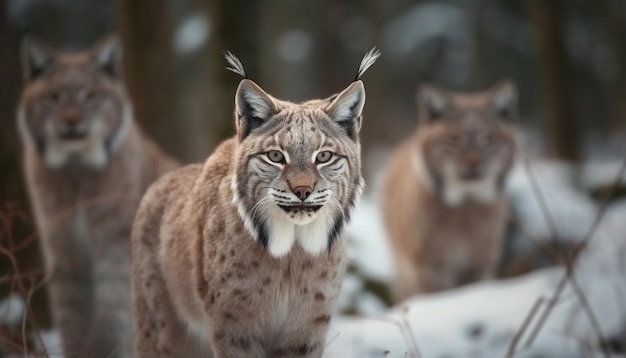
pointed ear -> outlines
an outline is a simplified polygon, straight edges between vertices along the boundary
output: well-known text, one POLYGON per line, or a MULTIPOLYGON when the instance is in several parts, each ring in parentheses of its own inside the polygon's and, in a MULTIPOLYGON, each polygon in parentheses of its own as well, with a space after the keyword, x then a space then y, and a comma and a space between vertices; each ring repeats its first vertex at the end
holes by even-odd
POLYGON ((517 104, 518 100, 517 89, 513 81, 507 79, 501 81, 492 87, 491 91, 492 95, 492 108, 499 117, 505 120, 515 120, 517 116, 517 104))
POLYGON ((417 101, 419 118, 427 122, 440 119, 449 108, 449 100, 446 94, 442 91, 428 84, 425 84, 420 86, 417 92, 417 101))
POLYGON ((52 64, 56 55, 55 51, 46 44, 41 41, 30 36, 26 36, 22 41, 21 48, 21 60, 24 80, 29 81, 37 77, 45 71, 48 66, 52 64))
POLYGON ((245 79, 240 82, 235 97, 236 122, 237 132, 241 141, 245 138, 254 130, 260 127, 268 121, 272 116, 278 112, 277 106, 270 96, 251 80, 245 79))
POLYGON ((351 138, 355 139, 361 127, 362 113, 365 102, 365 91, 363 83, 360 79, 351 84, 334 98, 325 110, 334 122, 343 128, 351 138))
POLYGON ((113 78, 120 79, 123 77, 123 70, 122 47, 119 38, 115 35, 108 35, 96 43, 91 50, 93 60, 98 67, 100 69, 106 74, 113 78))

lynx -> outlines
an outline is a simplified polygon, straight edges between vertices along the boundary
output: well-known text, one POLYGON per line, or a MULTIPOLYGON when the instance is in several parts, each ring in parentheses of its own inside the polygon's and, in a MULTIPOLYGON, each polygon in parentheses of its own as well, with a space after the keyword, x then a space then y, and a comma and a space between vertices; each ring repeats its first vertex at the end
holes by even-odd
POLYGON ((211 354, 216 357, 320 357, 323 351, 325 334, 346 265, 343 227, 364 185, 361 170, 359 134, 365 100, 364 85, 358 78, 375 60, 378 54, 371 51, 364 59, 354 82, 340 93, 331 97, 296 104, 274 98, 246 77, 241 63, 232 55, 227 55, 232 70, 243 76, 235 95, 236 136, 222 143, 203 165, 191 165, 168 174, 151 186, 141 203, 133 228, 133 285, 137 357, 204 357, 211 354))
POLYGON ((393 294, 396 301, 401 301, 415 294, 443 290, 492 276, 496 270, 502 248, 504 230, 507 218, 507 203, 503 188, 508 174, 515 161, 517 148, 515 120, 516 116, 516 89, 511 82, 503 81, 484 93, 446 93, 426 85, 418 90, 418 131, 393 152, 387 166, 383 198, 384 219, 396 261, 396 271, 393 294))
POLYGON ((26 38, 21 46, 25 86, 18 106, 18 127, 23 143, 23 162, 28 189, 40 238, 49 280, 48 289, 54 323, 60 332, 65 357, 128 357, 131 353, 132 322, 130 316, 130 236, 133 217, 144 190, 158 177, 176 166, 175 162, 162 153, 152 141, 145 137, 133 121, 132 106, 122 78, 121 48, 118 40, 112 35, 83 52, 56 52, 38 40, 26 38))

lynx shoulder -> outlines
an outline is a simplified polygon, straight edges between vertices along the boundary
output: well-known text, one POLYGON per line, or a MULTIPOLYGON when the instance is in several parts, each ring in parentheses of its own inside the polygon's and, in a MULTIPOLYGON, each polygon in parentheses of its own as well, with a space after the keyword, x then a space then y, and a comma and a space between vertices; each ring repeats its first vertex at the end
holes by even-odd
POLYGON ((396 300, 402 300, 414 294, 445 289, 492 276, 497 265, 502 247, 507 208, 503 186, 515 160, 517 149, 515 120, 517 115, 517 98, 514 84, 505 80, 484 93, 447 93, 429 86, 422 86, 418 92, 418 124, 416 133, 394 151, 387 164, 383 198, 383 211, 389 238, 396 256, 396 280, 394 287, 396 300))
MULTIPOLYGON (((138 357, 203 357, 212 354, 216 357, 321 357, 327 328, 346 264, 343 228, 363 187, 359 139, 365 96, 363 83, 358 79, 336 96, 296 104, 274 98, 249 79, 242 79, 235 95, 236 136, 220 145, 203 165, 188 166, 166 175, 150 188, 143 200, 133 227, 133 283, 136 337, 135 352, 138 357)), ((230 52, 227 57, 233 71, 246 78, 243 66, 230 52)), ((364 59, 364 63, 376 55, 372 53, 364 59)))
POLYGON ((121 47, 116 37, 107 37, 87 51, 78 52, 58 52, 37 40, 26 38, 21 49, 25 84, 18 107, 18 126, 23 146, 23 163, 29 192, 50 280, 48 287, 54 322, 61 334, 65 356, 121 357, 130 355, 131 322, 130 317, 130 231, 134 214, 143 193, 149 184, 162 174, 176 166, 175 162, 162 153, 152 141, 145 137, 133 121, 132 105, 122 80, 121 47))

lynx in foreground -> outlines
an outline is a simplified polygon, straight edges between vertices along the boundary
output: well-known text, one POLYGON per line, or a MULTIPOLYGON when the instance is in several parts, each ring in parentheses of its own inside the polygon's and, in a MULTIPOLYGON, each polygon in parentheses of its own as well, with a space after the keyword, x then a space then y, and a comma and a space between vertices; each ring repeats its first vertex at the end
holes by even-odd
POLYGON ((422 87, 418 93, 418 128, 416 133, 392 154, 387 167, 383 198, 384 219, 396 259, 396 276, 394 284, 394 299, 400 302, 414 294, 442 290, 489 277, 495 273, 502 249, 504 230, 507 218, 507 206, 503 186, 515 159, 517 148, 514 122, 517 114, 515 86, 509 82, 503 82, 486 92, 466 94, 445 93, 428 86, 422 87))
POLYGON ((130 318, 130 235, 134 213, 145 190, 158 176, 175 167, 175 163, 164 155, 133 123, 132 106, 122 78, 120 45, 116 37, 108 37, 89 50, 75 53, 53 51, 43 44, 32 39, 24 39, 22 57, 26 84, 18 107, 18 125, 23 144, 23 159, 28 188, 50 280, 48 288, 54 322, 61 335, 65 357, 128 357, 131 352, 132 322, 130 318))
POLYGON ((243 76, 235 96, 236 136, 222 143, 203 165, 191 165, 164 176, 149 189, 141 204, 133 229, 133 284, 136 338, 135 351, 137 357, 204 357, 212 353, 217 357, 318 357, 322 354, 327 327, 346 264, 343 227, 363 186, 359 139, 365 95, 363 83, 358 78, 379 55, 371 51, 363 61, 355 81, 342 92, 329 98, 295 104, 273 98, 246 77, 240 62, 233 55, 227 55, 233 70, 243 76))

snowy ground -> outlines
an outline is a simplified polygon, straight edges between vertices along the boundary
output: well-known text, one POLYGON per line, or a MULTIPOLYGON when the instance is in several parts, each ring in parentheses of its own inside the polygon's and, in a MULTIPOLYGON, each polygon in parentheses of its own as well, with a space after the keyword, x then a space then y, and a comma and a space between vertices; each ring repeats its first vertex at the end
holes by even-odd
MULTIPOLYGON (((354 315, 337 314, 331 323, 325 357, 402 357, 409 356, 434 357, 504 357, 513 338, 531 308, 540 297, 548 299, 565 273, 564 268, 556 266, 536 271, 518 278, 478 283, 453 290, 414 298, 397 307, 387 307, 381 296, 368 291, 367 281, 388 283, 392 274, 392 261, 375 195, 363 199, 356 210, 353 221, 348 227, 353 267, 344 284, 338 311, 358 313, 354 315)), ((608 339, 619 339, 626 336, 626 199, 612 204, 578 262, 575 273, 600 324, 601 334, 608 339)), ((581 240, 591 226, 598 209, 590 197, 577 187, 575 169, 567 165, 551 162, 533 162, 531 168, 547 201, 560 241, 573 244, 581 240)), ((521 336, 517 357, 600 357, 595 333, 569 283, 534 344, 520 352, 528 336, 521 336)), ((509 188, 513 209, 521 225, 539 240, 552 240, 554 236, 533 192, 524 170, 520 166, 511 177, 509 188)), ((594 175, 590 169, 584 169, 583 186, 607 186, 617 173, 616 165, 605 165, 594 175)))

